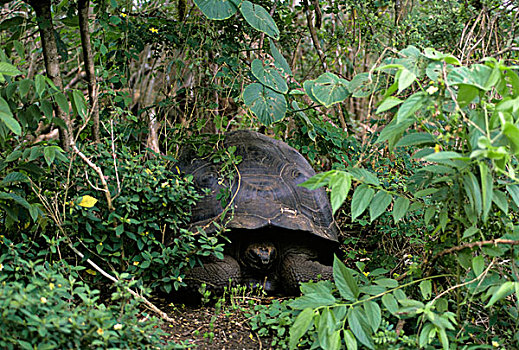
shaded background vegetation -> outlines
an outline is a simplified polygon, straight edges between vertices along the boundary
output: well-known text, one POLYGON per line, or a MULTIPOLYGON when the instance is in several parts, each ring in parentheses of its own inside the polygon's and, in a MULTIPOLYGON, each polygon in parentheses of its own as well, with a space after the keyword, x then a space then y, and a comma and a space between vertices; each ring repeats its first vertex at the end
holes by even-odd
MULTIPOLYGON (((333 293, 338 298, 329 304, 288 303, 251 307, 251 327, 261 335, 271 335, 278 346, 295 347, 301 337, 301 346, 390 348, 486 345, 508 348, 519 341, 517 318, 517 210, 519 195, 515 174, 518 144, 512 140, 517 126, 519 84, 515 79, 519 45, 517 30, 518 5, 513 1, 256 1, 274 21, 279 33, 255 29, 241 12, 218 21, 205 16, 201 1, 17 1, 2 0, 0 31, 0 267, 0 301, 7 309, 0 326, 0 346, 18 348, 44 343, 56 347, 105 346, 134 347, 160 344, 160 334, 152 331, 157 318, 141 324, 133 291, 172 292, 183 285, 184 272, 209 254, 221 255, 223 247, 218 237, 184 231, 190 208, 198 200, 189 176, 177 172, 174 163, 181 145, 187 142, 201 143, 201 136, 241 128, 258 129, 297 148, 319 172, 365 169, 376 178, 370 182, 351 171, 354 190, 335 214, 342 230, 342 259, 351 269, 335 264, 348 287, 333 284, 305 286, 303 298, 314 293, 321 301, 333 293), (247 88, 253 85, 272 92, 251 67, 256 59, 265 67, 274 67, 288 88, 277 93, 286 104, 282 113, 262 114, 247 100, 247 88), (486 62, 489 71, 481 68, 485 86, 468 101, 458 90, 449 97, 455 81, 446 79, 450 65, 468 67, 486 62), (453 188, 467 176, 484 195, 482 172, 488 171, 497 196, 478 211, 476 194, 459 185, 458 192, 439 196, 428 187, 435 178, 450 175, 444 186, 453 188), (404 129, 380 134, 398 113, 398 105, 383 104, 398 95, 402 102, 427 88, 427 101, 412 112, 417 116, 404 129), (457 152, 471 159, 461 168, 450 163, 453 173, 425 172, 422 157, 432 153, 436 150, 457 152), (396 310, 389 297, 351 313, 335 305, 357 286, 385 287, 353 297, 394 295, 396 310), (325 103, 308 91, 325 72, 333 73, 346 92, 336 103, 325 103), (381 193, 375 202, 365 212, 353 213, 349 204, 359 189, 381 193), (482 148, 474 138, 473 125, 481 126, 491 136, 485 154, 471 155, 482 148), (401 136, 416 132, 435 136, 422 142, 401 136), (406 199, 413 201, 397 221, 395 212, 406 199), (442 72, 432 76, 425 68, 438 61, 442 72), (357 320, 379 314, 377 327, 357 320), (430 46, 457 59, 425 52, 430 46), (479 114, 495 116, 492 123, 482 124, 479 114), (473 205, 475 222, 463 205, 473 205), (392 293, 393 288, 407 292, 406 298, 392 293), (454 101, 462 105, 459 110, 446 106, 454 101), (494 239, 508 239, 509 245, 499 245, 494 239), (501 72, 499 78, 488 78, 493 70, 501 72), (413 72, 409 85, 402 75, 413 72), (100 271, 109 271, 111 281, 100 271), (505 113, 500 125, 498 112, 505 113), (496 138, 501 127, 506 133, 496 138)), ((235 162, 221 149, 214 158, 224 164, 235 162)), ((332 193, 347 195, 348 189, 328 183, 332 193)), ((218 147, 218 143, 200 146, 200 153, 218 147)), ((472 67, 466 78, 478 80, 472 67)))

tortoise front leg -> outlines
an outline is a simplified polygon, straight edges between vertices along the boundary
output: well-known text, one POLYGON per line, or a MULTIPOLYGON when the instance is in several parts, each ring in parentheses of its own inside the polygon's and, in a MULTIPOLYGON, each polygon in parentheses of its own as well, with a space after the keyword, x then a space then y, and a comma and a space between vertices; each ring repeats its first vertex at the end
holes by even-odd
POLYGON ((297 252, 287 253, 284 259, 281 268, 280 274, 283 287, 288 294, 297 295, 300 293, 299 284, 305 282, 312 280, 314 281, 323 280, 333 280, 333 270, 331 266, 324 265, 316 261, 313 261, 314 256, 305 252, 295 253, 297 252))
POLYGON ((229 280, 231 279, 233 285, 240 283, 241 277, 240 267, 237 261, 232 257, 226 254, 223 259, 218 259, 214 257, 209 261, 200 266, 195 267, 187 273, 184 280, 187 285, 187 288, 192 292, 196 292, 203 282, 206 284, 208 290, 219 293, 223 292, 224 288, 229 285, 229 280))

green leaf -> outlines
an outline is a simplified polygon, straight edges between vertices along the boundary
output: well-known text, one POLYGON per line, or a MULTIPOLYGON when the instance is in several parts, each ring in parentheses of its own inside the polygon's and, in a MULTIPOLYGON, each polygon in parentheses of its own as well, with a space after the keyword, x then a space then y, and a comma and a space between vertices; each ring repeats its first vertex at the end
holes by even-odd
POLYGON ((435 162, 441 161, 448 160, 463 158, 464 157, 460 154, 456 152, 450 151, 441 151, 429 155, 423 158, 426 159, 424 160, 435 162))
POLYGON ((16 182, 22 182, 26 183, 30 182, 29 178, 26 175, 19 172, 12 172, 8 174, 4 177, 4 178, 0 183, 2 184, 6 184, 16 182))
POLYGON ((505 122, 503 129, 503 133, 507 138, 510 143, 511 147, 512 150, 515 155, 519 155, 519 128, 515 125, 509 122, 505 122))
POLYGON ((472 266, 474 273, 476 277, 478 276, 484 271, 485 267, 485 262, 484 257, 480 255, 481 256, 477 256, 472 259, 472 266))
POLYGON ((11 131, 17 135, 21 135, 21 127, 17 120, 13 118, 13 115, 11 111, 8 103, 1 96, 0 99, 0 121, 4 123, 11 131))
POLYGON ((352 220, 354 220, 364 212, 372 200, 375 192, 373 189, 364 184, 362 184, 356 188, 352 198, 351 207, 351 212, 352 220))
POLYGON ((29 79, 23 79, 18 82, 18 86, 19 92, 20 97, 25 97, 29 91, 31 86, 33 85, 33 81, 29 79))
POLYGON ((395 223, 399 221, 406 213, 409 207, 410 203, 409 199, 408 199, 404 197, 398 197, 394 202, 392 214, 395 223))
POLYGON ((400 69, 398 76, 397 74, 398 80, 398 93, 402 92, 404 90, 412 84, 416 79, 416 75, 412 72, 405 68, 404 67, 401 71, 400 69))
POLYGON ((464 108, 465 107, 469 104, 478 96, 479 90, 475 86, 463 84, 460 84, 459 87, 457 96, 457 100, 460 107, 460 108, 464 108))
POLYGON ((352 330, 347 329, 349 330, 344 329, 343 331, 344 337, 344 341, 346 345, 347 350, 357 350, 358 348, 356 339, 351 331, 352 330))
POLYGON ((417 92, 406 99, 400 107, 397 113, 396 118, 398 124, 402 123, 414 115, 414 113, 421 109, 424 105, 428 98, 423 92, 417 92))
POLYGON ((11 76, 21 75, 23 73, 16 68, 16 67, 9 63, 5 62, 0 62, 0 74, 11 76))
POLYGON ((367 170, 362 168, 352 167, 348 167, 347 169, 349 173, 351 173, 356 180, 363 183, 378 186, 380 185, 380 181, 378 179, 374 174, 367 170))
POLYGON ((371 331, 370 327, 366 324, 366 317, 362 309, 357 306, 350 310, 347 318, 349 327, 357 339, 369 349, 374 349, 374 345, 373 340, 371 335, 371 331))
POLYGON ((315 84, 315 81, 313 80, 306 80, 303 84, 303 86, 305 93, 309 96, 311 100, 317 104, 321 104, 314 95, 314 94, 312 91, 313 88, 315 84))
POLYGON ((508 201, 505 193, 499 190, 494 190, 492 200, 502 212, 506 215, 508 214, 508 201))
POLYGON ((365 312, 368 325, 370 326, 373 332, 377 331, 380 325, 382 317, 381 310, 378 304, 371 300, 369 301, 365 301, 363 304, 364 310, 365 312))
POLYGON ((355 75, 348 85, 348 89, 351 93, 353 97, 359 98, 363 98, 368 97, 372 94, 375 88, 375 84, 370 73, 365 72, 355 75))
POLYGON ((391 314, 396 315, 398 311, 398 305, 397 301, 393 295, 388 293, 389 294, 384 294, 382 297, 382 303, 391 314))
POLYGON ((251 26, 257 30, 265 33, 273 39, 278 40, 280 32, 276 24, 268 12, 260 5, 254 4, 249 1, 243 1, 240 10, 242 14, 245 19, 251 26))
POLYGON ((315 80, 312 88, 312 92, 316 99, 327 108, 334 104, 342 101, 349 96, 348 85, 347 81, 338 77, 332 73, 324 73, 315 80))
POLYGON ((357 284, 350 269, 349 269, 334 255, 333 270, 333 274, 335 283, 338 289, 340 294, 344 299, 349 301, 353 301, 357 300, 360 292, 357 284))
POLYGON ((415 121, 411 118, 399 123, 395 117, 389 124, 384 127, 380 134, 375 143, 380 143, 388 140, 390 148, 397 142, 403 132, 407 130, 409 126, 411 126, 415 121))
POLYGON ((341 206, 344 202, 348 194, 351 187, 351 181, 352 177, 349 173, 342 171, 336 171, 330 178, 329 184, 331 191, 330 200, 332 207, 332 213, 334 214, 341 206))
POLYGON ((396 280, 388 278, 381 278, 374 280, 374 283, 380 286, 387 288, 394 288, 398 287, 399 283, 396 280))
POLYGON ((492 175, 485 163, 480 162, 479 164, 481 181, 482 206, 483 213, 482 218, 483 222, 486 222, 492 205, 493 191, 493 180, 492 175))
POLYGON ((519 207, 519 185, 507 185, 506 188, 508 192, 512 198, 515 204, 519 207))
POLYGON ((516 284, 519 284, 519 282, 514 282, 508 281, 504 283, 493 293, 493 294, 491 298, 485 307, 486 308, 487 308, 493 305, 498 301, 506 297, 514 292, 516 287, 516 284))
POLYGON ((41 75, 37 74, 34 79, 35 85, 35 89, 38 96, 38 97, 42 98, 42 94, 45 88, 45 78, 41 75))
POLYGON ((475 227, 476 226, 472 226, 468 228, 464 231, 462 238, 463 239, 471 237, 475 234, 479 232, 480 231, 479 228, 475 227))
POLYGON ((207 18, 215 20, 221 20, 229 18, 235 14, 238 10, 239 1, 231 0, 194 0, 194 2, 197 6, 207 18))
POLYGON ((275 61, 274 60, 274 65, 278 68, 284 71, 285 74, 292 76, 292 72, 288 63, 285 58, 279 51, 275 45, 273 40, 270 40, 270 48, 271 54, 275 61))
POLYGON ((56 151, 54 146, 49 146, 44 148, 44 157, 46 161, 49 166, 53 163, 54 160, 56 155, 56 151))
POLYGON ((463 183, 465 191, 469 199, 471 207, 475 212, 479 216, 482 210, 482 203, 480 187, 476 177, 473 173, 470 172, 463 177, 463 183))
POLYGON ((425 348, 429 343, 433 341, 437 332, 436 329, 433 324, 428 322, 429 323, 426 323, 421 332, 419 338, 419 344, 420 348, 425 348))
POLYGON ((288 87, 285 81, 276 69, 272 67, 264 67, 262 61, 256 58, 251 65, 251 71, 253 75, 257 78, 259 82, 276 91, 284 94, 288 92, 288 87))
POLYGON ((419 286, 422 296, 425 300, 427 300, 431 297, 432 289, 432 285, 430 280, 425 280, 421 282, 420 282, 419 286))
POLYGON ((67 100, 63 93, 59 92, 57 92, 54 96, 54 98, 56 102, 62 111, 68 114, 69 110, 69 105, 67 100))
POLYGON ((390 96, 385 99, 382 102, 378 107, 375 114, 379 114, 391 109, 396 106, 404 102, 404 101, 395 97, 391 96, 390 96))
POLYGON ((298 186, 302 186, 311 190, 314 190, 318 188, 322 187, 326 185, 330 182, 330 179, 335 172, 334 170, 326 172, 317 174, 308 179, 304 182, 298 185, 298 186))
POLYGON ((245 103, 258 118, 261 123, 265 125, 269 125, 284 118, 287 108, 286 100, 284 96, 258 83, 253 83, 246 87, 243 93, 243 98, 245 103))
MULTIPOLYGON (((87 115, 87 104, 84 95, 78 90, 72 90, 71 97, 70 99, 72 103, 72 107, 76 115, 80 116, 84 121, 87 115)), ((66 110, 64 111, 68 111, 68 106, 66 110)))
POLYGON ((372 222, 382 214, 387 208, 391 204, 392 196, 386 192, 381 190, 376 193, 371 202, 369 210, 370 214, 370 221, 372 222))
POLYGON ((470 85, 482 90, 486 91, 492 87, 487 86, 487 83, 491 77, 493 69, 485 65, 479 64, 473 64, 470 68, 466 67, 459 67, 454 69, 448 74, 447 79, 447 83, 450 85, 459 85, 461 84, 470 85))
POLYGON ((431 144, 435 144, 437 141, 436 137, 428 133, 422 133, 416 132, 418 133, 414 133, 408 134, 403 137, 396 143, 395 147, 412 146, 416 145, 431 144))
POLYGON ((307 308, 317 308, 319 307, 333 305, 336 301, 331 292, 319 291, 320 292, 309 293, 299 297, 295 299, 290 303, 290 307, 297 310, 303 310, 307 308))

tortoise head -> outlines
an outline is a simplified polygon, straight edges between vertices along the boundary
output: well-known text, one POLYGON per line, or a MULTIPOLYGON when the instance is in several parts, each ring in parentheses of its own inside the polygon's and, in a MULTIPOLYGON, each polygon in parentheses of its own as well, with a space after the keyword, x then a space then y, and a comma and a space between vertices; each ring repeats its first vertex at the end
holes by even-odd
POLYGON ((258 242, 253 242, 248 245, 245 249, 243 256, 243 262, 250 267, 261 271, 265 271, 269 270, 273 266, 278 254, 277 250, 275 246, 272 242, 268 241, 262 241, 258 242))

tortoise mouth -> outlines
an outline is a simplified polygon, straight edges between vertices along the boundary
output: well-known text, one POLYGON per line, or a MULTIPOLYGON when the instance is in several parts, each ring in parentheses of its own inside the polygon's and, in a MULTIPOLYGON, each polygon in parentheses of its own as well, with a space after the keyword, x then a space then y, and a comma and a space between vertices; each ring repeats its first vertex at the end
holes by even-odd
POLYGON ((251 267, 262 271, 269 270, 273 266, 275 261, 277 257, 277 250, 274 244, 270 242, 256 242, 248 245, 244 252, 244 262, 251 267))

